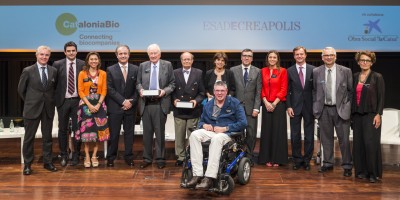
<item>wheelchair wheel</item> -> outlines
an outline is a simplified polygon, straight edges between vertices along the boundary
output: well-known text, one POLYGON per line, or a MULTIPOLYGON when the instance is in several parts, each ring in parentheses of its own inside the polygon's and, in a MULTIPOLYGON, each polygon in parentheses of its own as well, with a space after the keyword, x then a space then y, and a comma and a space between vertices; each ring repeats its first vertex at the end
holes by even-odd
POLYGON ((242 185, 244 185, 248 183, 250 179, 251 171, 251 166, 249 158, 245 157, 241 159, 239 163, 238 171, 237 176, 238 174, 238 182, 242 185))
POLYGON ((219 193, 224 195, 228 195, 233 191, 235 184, 233 179, 230 175, 226 175, 222 177, 218 184, 219 193))

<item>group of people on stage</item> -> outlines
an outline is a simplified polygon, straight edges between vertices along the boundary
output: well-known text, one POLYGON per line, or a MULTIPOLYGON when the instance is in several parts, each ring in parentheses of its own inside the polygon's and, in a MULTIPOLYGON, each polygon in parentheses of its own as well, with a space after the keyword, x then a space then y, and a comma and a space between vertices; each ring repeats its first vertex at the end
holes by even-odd
MULTIPOLYGON (((147 168, 155 161, 159 169, 166 167, 165 152, 165 125, 168 113, 172 110, 174 114, 176 167, 183 165, 187 137, 191 146, 198 146, 196 141, 215 138, 212 134, 225 133, 218 138, 214 149, 218 149, 229 140, 229 132, 245 129, 248 156, 254 165, 255 160, 254 151, 257 133, 258 115, 262 109, 261 133, 258 163, 272 168, 288 164, 287 123, 286 116, 290 117, 291 143, 294 171, 303 168, 310 171, 310 164, 314 151, 314 119, 319 121, 322 158, 321 172, 332 170, 334 165, 334 130, 338 138, 342 157, 343 176, 352 176, 352 169, 354 164, 355 177, 375 182, 382 177, 382 163, 380 147, 381 120, 384 104, 385 89, 382 75, 370 69, 376 60, 375 53, 368 51, 361 51, 356 54, 355 58, 362 71, 353 75, 350 69, 336 63, 336 50, 331 47, 324 48, 321 55, 324 64, 319 67, 315 67, 306 63, 307 49, 299 45, 292 50, 296 64, 287 69, 281 66, 279 52, 273 50, 268 52, 266 58, 266 66, 261 69, 252 65, 253 53, 252 49, 244 49, 241 53, 241 65, 227 68, 228 56, 223 52, 217 52, 213 57, 214 68, 207 71, 203 80, 203 72, 193 67, 194 57, 190 52, 185 52, 180 55, 182 67, 174 70, 170 61, 162 60, 160 47, 156 44, 148 45, 147 52, 149 59, 138 66, 129 63, 130 51, 128 45, 120 45, 114 50, 119 63, 108 67, 106 71, 101 70, 101 58, 97 52, 88 52, 85 61, 76 59, 78 48, 74 42, 67 42, 64 46, 65 59, 54 62, 53 66, 48 65, 51 49, 46 46, 39 46, 36 52, 37 62, 33 65, 23 69, 17 90, 24 101, 24 110, 25 136, 23 146, 24 167, 23 174, 28 175, 32 174, 33 146, 35 135, 40 122, 43 140, 43 154, 44 168, 50 171, 58 171, 52 162, 52 139, 51 135, 55 106, 58 112, 59 126, 58 136, 62 166, 79 164, 80 143, 84 143, 85 158, 83 163, 85 167, 99 167, 97 152, 99 142, 108 141, 107 166, 112 168, 117 157, 119 137, 122 124, 124 131, 124 159, 127 165, 134 166, 133 153, 134 128, 137 108, 142 118, 143 126, 143 161, 139 164, 140 168, 147 168), (68 122, 71 117, 74 136, 74 148, 72 160, 68 160, 68 122), (349 139, 350 125, 353 129, 353 148, 351 152, 349 139), (302 155, 301 126, 303 120, 304 148, 302 155), (192 135, 193 127, 203 130, 192 135), (153 156, 153 135, 155 135, 155 152, 153 156), (151 91, 159 91, 150 95, 151 91)), ((203 169, 194 166, 194 177, 202 177, 203 169)), ((193 152, 191 148, 191 158, 199 158, 199 152, 193 152)), ((213 178, 216 167, 205 173, 213 178)), ((203 188, 209 186, 211 179, 204 179, 203 188)), ((190 184, 196 185, 199 178, 190 184)))

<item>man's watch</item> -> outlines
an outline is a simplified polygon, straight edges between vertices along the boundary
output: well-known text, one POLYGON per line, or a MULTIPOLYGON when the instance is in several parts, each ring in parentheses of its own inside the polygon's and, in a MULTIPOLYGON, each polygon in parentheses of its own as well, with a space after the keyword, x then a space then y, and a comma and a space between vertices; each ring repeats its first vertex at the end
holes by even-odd
POLYGON ((227 126, 225 127, 227 132, 229 131, 229 126, 227 126))

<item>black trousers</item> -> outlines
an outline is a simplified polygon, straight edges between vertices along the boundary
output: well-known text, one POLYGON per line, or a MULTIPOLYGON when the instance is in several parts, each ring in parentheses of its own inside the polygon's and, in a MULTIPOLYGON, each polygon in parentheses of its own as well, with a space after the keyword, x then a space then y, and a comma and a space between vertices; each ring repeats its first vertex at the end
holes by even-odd
POLYGON ((313 115, 312 110, 306 110, 303 105, 303 108, 301 112, 290 119, 291 138, 292 152, 293 161, 296 165, 304 162, 309 163, 313 155, 314 149, 314 119, 313 115), (301 121, 303 118, 304 136, 304 156, 302 156, 302 152, 301 129, 301 121))
POLYGON ((27 165, 31 164, 34 158, 34 142, 36 133, 40 122, 41 122, 42 141, 43 145, 42 144, 43 150, 43 160, 44 164, 52 163, 52 135, 53 117, 49 117, 46 112, 46 108, 43 108, 41 113, 37 119, 30 119, 24 118, 24 123, 25 135, 23 145, 23 152, 24 164, 27 165))
MULTIPOLYGON (((77 114, 79 103, 80 98, 75 98, 73 99, 65 99, 65 100, 62 106, 58 107, 57 108, 58 116, 59 128, 58 135, 58 139, 60 151, 60 155, 63 157, 68 157, 68 151, 67 153, 69 139, 68 138, 68 132, 69 120, 71 117, 72 121, 72 131, 75 133, 78 128, 77 121, 77 114)), ((75 153, 79 154, 81 147, 81 142, 80 140, 76 141, 74 136, 73 138, 74 148, 75 153)))
POLYGON ((133 151, 134 135, 134 131, 136 115, 136 111, 132 114, 126 114, 124 113, 120 114, 116 114, 110 113, 108 118, 109 122, 110 134, 110 140, 108 143, 108 148, 107 159, 110 160, 115 160, 117 157, 118 148, 120 132, 121 130, 121 124, 123 125, 124 135, 124 145, 125 149, 124 158, 130 160, 134 159, 133 158, 133 151))
POLYGON ((373 120, 376 114, 377 113, 369 113, 365 114, 353 114, 353 154, 355 173, 357 175, 363 174, 367 176, 376 177, 382 178, 382 167, 381 144, 381 130, 382 124, 377 130, 373 124, 373 120))

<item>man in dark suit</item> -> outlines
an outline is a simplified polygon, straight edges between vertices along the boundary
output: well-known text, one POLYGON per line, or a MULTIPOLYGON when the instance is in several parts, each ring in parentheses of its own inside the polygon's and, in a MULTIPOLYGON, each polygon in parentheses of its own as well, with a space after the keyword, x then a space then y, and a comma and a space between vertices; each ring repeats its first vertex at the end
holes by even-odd
POLYGON ((298 170, 303 165, 305 170, 310 170, 310 161, 313 155, 314 147, 314 120, 312 106, 313 103, 312 98, 313 78, 312 74, 315 67, 306 63, 307 52, 305 47, 300 46, 293 48, 293 53, 296 64, 288 68, 288 88, 286 105, 287 103, 287 112, 290 118, 291 141, 293 162, 294 162, 293 169, 298 170), (301 125, 302 118, 304 121, 304 156, 302 156, 301 126, 301 125))
POLYGON ((321 172, 325 172, 333 169, 334 161, 334 154, 333 150, 334 146, 334 130, 336 130, 336 134, 338 138, 342 157, 342 166, 344 170, 343 176, 350 177, 352 174, 352 161, 350 149, 350 143, 349 139, 352 89, 352 72, 349 68, 336 64, 336 52, 334 48, 330 47, 325 47, 322 52, 322 59, 325 64, 313 70, 313 112, 314 116, 318 121, 320 129, 320 137, 322 153, 323 157, 322 162, 322 166, 319 171, 321 172))
POLYGON ((199 119, 201 115, 201 103, 205 97, 205 89, 202 77, 202 71, 198 69, 192 67, 194 56, 188 52, 183 52, 180 57, 183 68, 174 69, 175 83, 175 90, 172 94, 172 98, 174 103, 174 110, 173 108, 175 131, 175 154, 177 158, 175 165, 180 167, 183 163, 185 146, 186 142, 186 132, 189 139, 191 132, 191 128, 197 127, 199 119), (178 108, 177 103, 181 101, 184 102, 190 102, 193 104, 193 108, 178 108))
MULTIPOLYGON (((60 166, 66 167, 68 160, 68 152, 67 150, 69 138, 68 131, 69 120, 71 117, 72 131, 76 132, 78 128, 77 121, 77 113, 79 101, 78 91, 77 87, 78 83, 78 75, 85 64, 84 61, 76 58, 77 52, 77 45, 71 41, 64 44, 64 52, 66 58, 54 62, 53 65, 57 70, 57 81, 55 101, 57 109, 59 130, 58 133, 58 137, 61 159, 60 166)), ((72 137, 74 146, 74 150, 71 165, 77 165, 79 162, 79 154, 81 145, 80 141, 75 140, 75 137, 72 137)))
POLYGON ((138 97, 138 93, 136 90, 136 83, 138 70, 138 66, 128 63, 130 55, 130 48, 126 45, 119 45, 115 51, 118 61, 118 63, 107 68, 107 97, 106 101, 107 103, 109 116, 110 138, 108 145, 107 166, 112 167, 114 166, 114 161, 117 157, 119 138, 121 128, 121 124, 123 124, 124 134, 124 144, 125 148, 124 159, 128 166, 134 166, 133 157, 133 153, 134 131, 138 97))
POLYGON ((235 96, 241 103, 244 108, 248 125, 246 128, 246 136, 247 152, 251 161, 251 165, 254 165, 254 157, 253 152, 255 147, 256 141, 257 131, 258 115, 260 111, 261 97, 260 99, 262 85, 260 69, 252 65, 251 64, 253 60, 253 53, 251 49, 244 49, 241 54, 242 64, 234 67, 230 69, 233 73, 235 78, 235 87, 236 89, 235 96))
POLYGON ((40 121, 41 125, 43 148, 43 156, 44 168, 53 172, 58 171, 52 162, 52 128, 55 111, 54 94, 55 96, 55 88, 57 80, 57 69, 47 64, 51 53, 50 47, 44 46, 39 46, 36 52, 37 63, 28 67, 24 68, 19 81, 18 88, 18 92, 24 103, 23 117, 24 121, 25 135, 23 145, 23 150, 24 164, 23 175, 29 175, 32 173, 31 164, 34 158, 34 140, 40 121))
POLYGON ((143 125, 143 140, 144 146, 143 157, 143 161, 140 166, 140 168, 145 168, 151 164, 153 160, 153 135, 155 132, 156 142, 155 141, 156 148, 156 160, 158 168, 161 169, 166 166, 165 159, 165 126, 167 115, 170 111, 171 107, 171 94, 174 90, 175 86, 175 79, 172 65, 169 61, 161 60, 161 52, 160 47, 156 44, 151 44, 147 49, 147 51, 150 61, 142 62, 139 67, 137 87, 141 98, 139 99, 140 109, 140 113, 142 117, 143 125), (158 96, 143 96, 143 90, 158 90, 158 96))

